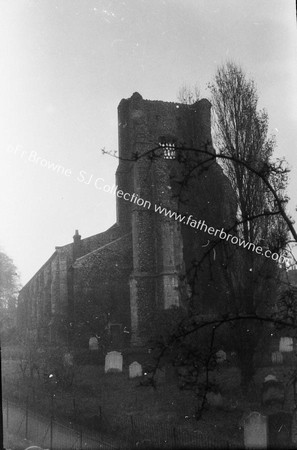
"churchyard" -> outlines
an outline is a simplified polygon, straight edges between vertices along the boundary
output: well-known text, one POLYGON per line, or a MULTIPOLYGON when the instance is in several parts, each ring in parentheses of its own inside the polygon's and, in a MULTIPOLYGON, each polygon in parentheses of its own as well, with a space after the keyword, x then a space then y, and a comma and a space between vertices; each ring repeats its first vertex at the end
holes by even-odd
POLYGON ((280 438, 286 443, 286 433, 291 432, 294 403, 293 386, 289 379, 291 371, 290 367, 275 361, 258 369, 254 382, 248 392, 241 393, 239 372, 235 365, 222 358, 216 371, 210 373, 211 381, 219 386, 219 390, 210 390, 207 394, 207 402, 200 421, 195 420, 195 409, 199 400, 191 390, 181 389, 181 375, 177 376, 174 371, 164 367, 155 373, 156 387, 151 386, 147 366, 134 360, 135 355, 123 356, 111 351, 107 356, 104 364, 81 364, 77 366, 73 384, 67 388, 59 386, 53 374, 24 373, 21 369, 20 361, 12 355, 17 353, 4 350, 3 373, 3 385, 4 397, 23 405, 39 413, 54 417, 70 425, 80 426, 99 431, 106 437, 112 436, 125 442, 134 433, 138 440, 148 441, 153 436, 161 442, 171 439, 185 444, 193 439, 211 444, 211 439, 222 445, 227 442, 234 447, 243 447, 245 442, 256 442, 252 439, 261 440, 265 449, 265 440, 277 430, 277 435, 274 439, 280 438), (266 378, 265 388, 263 391, 263 383, 266 378))

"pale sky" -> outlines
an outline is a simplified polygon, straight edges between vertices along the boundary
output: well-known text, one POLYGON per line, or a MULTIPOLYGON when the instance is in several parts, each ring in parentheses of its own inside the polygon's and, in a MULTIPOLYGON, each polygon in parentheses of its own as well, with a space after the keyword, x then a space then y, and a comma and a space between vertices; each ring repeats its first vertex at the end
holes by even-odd
POLYGON ((297 124, 297 52, 295 0, 16 0, 2 0, 0 7, 0 44, 1 60, 0 83, 0 121, 1 197, 0 246, 14 261, 21 273, 24 284, 54 252, 55 246, 71 242, 75 229, 84 237, 103 231, 115 222, 115 197, 95 189, 94 184, 84 185, 77 180, 79 173, 83 169, 87 175, 104 178, 107 184, 113 185, 117 160, 101 154, 101 147, 111 150, 117 149, 117 106, 122 98, 129 98, 136 90, 146 99, 176 101, 179 88, 183 83, 199 85, 202 96, 209 97, 207 83, 211 81, 218 65, 232 58, 255 80, 258 89, 260 106, 267 109, 270 119, 270 130, 276 137, 278 145, 277 156, 285 156, 293 169, 289 189, 291 214, 297 205, 296 161, 297 124), (33 155, 39 156, 48 162, 64 166, 69 176, 50 170, 33 161, 33 155))

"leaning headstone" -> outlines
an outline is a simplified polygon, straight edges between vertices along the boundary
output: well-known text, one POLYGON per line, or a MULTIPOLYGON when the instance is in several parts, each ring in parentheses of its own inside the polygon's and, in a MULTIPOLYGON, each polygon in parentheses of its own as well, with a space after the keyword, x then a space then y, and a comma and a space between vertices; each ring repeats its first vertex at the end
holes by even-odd
POLYGON ((220 351, 216 352, 216 359, 217 363, 224 363, 222 362, 226 361, 226 352, 222 350, 218 350, 220 351))
POLYGON ((93 351, 97 351, 98 349, 98 341, 96 337, 91 337, 89 340, 89 350, 93 351))
POLYGON ((267 428, 267 417, 262 415, 258 412, 251 412, 248 417, 244 420, 244 444, 245 448, 267 448, 268 437, 267 428))
POLYGON ((285 449, 291 448, 292 440, 292 414, 284 411, 279 411, 278 413, 274 414, 268 416, 268 445, 271 447, 275 447, 279 449, 282 448, 287 448, 285 449))
POLYGON ((129 365, 129 378, 141 377, 142 375, 142 365, 135 361, 129 365))
POLYGON ((105 358, 105 373, 110 372, 122 372, 123 362, 123 358, 121 353, 116 351, 112 351, 108 353, 107 354, 105 358))
POLYGON ((275 351, 277 352, 273 352, 271 356, 272 362, 274 364, 282 364, 283 362, 283 354, 279 351, 275 351))

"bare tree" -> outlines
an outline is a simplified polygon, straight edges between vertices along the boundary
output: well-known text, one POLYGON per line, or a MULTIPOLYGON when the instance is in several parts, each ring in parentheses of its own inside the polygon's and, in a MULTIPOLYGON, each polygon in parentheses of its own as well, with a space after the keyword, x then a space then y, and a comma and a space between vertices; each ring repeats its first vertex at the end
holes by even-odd
POLYGON ((183 84, 179 89, 177 97, 179 102, 185 104, 193 104, 199 100, 201 96, 200 95, 200 90, 197 84, 192 87, 186 84, 183 84))
MULTIPOLYGON (((237 214, 237 234, 247 242, 256 242, 277 252, 284 251, 288 238, 288 229, 280 213, 279 207, 264 180, 253 171, 249 170, 248 166, 263 174, 276 191, 284 211, 287 200, 285 193, 287 182, 286 170, 276 177, 272 170, 271 160, 275 144, 274 138, 268 136, 268 114, 258 109, 258 97, 254 81, 247 78, 242 69, 233 62, 228 62, 223 66, 218 68, 213 82, 209 85, 211 93, 215 119, 215 141, 218 153, 230 157, 220 160, 235 193, 238 207, 237 214), (237 164, 238 159, 247 164, 237 164)), ((268 306, 264 300, 272 298, 276 287, 275 281, 279 275, 278 267, 270 260, 259 256, 253 252, 237 252, 226 268, 226 276, 232 293, 230 297, 233 311, 243 313, 258 313, 268 306)), ((238 321, 233 332, 236 337, 235 346, 238 353, 244 385, 250 381, 254 372, 253 356, 263 328, 257 323, 249 323, 238 321)))

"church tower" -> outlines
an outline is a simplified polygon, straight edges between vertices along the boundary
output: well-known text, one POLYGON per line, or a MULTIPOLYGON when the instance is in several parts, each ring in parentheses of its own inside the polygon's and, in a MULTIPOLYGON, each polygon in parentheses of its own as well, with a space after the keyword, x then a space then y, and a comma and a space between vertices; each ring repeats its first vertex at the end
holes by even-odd
POLYGON ((141 330, 150 318, 150 312, 159 309, 167 309, 174 305, 180 306, 180 276, 185 271, 181 223, 155 210, 159 206, 175 211, 179 210, 178 196, 173 194, 172 175, 178 175, 181 166, 177 159, 176 146, 182 146, 196 148, 211 142, 210 121, 210 103, 204 99, 190 105, 167 102, 144 100, 140 94, 134 93, 131 98, 122 100, 118 106, 119 128, 119 164, 116 175, 116 182, 119 190, 131 193, 125 198, 117 198, 117 223, 127 231, 131 228, 133 247, 133 271, 130 278, 130 304, 131 312, 132 344, 141 343, 141 330))

